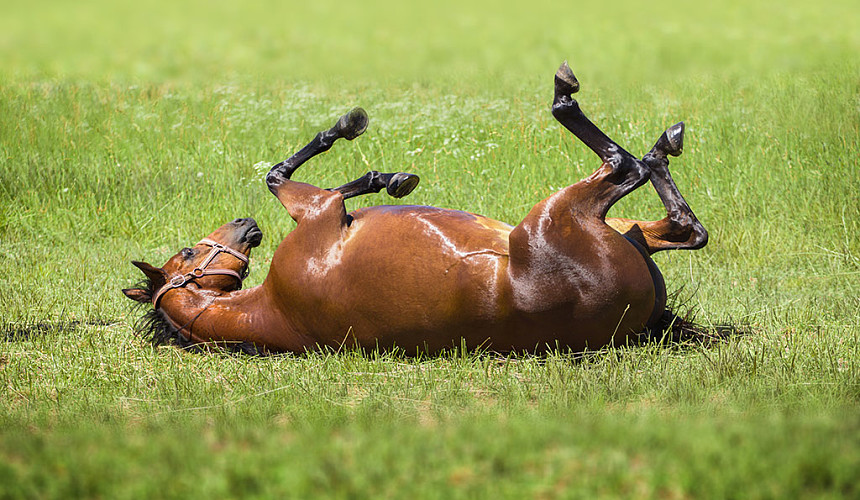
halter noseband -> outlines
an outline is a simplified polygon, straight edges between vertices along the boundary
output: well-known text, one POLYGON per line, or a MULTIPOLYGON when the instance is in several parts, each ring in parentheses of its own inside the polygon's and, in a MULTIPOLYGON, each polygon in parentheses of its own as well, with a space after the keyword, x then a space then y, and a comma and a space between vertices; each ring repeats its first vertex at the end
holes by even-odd
POLYGON ((240 290, 244 278, 247 274, 249 259, 244 254, 212 240, 204 238, 198 244, 207 245, 212 247, 212 249, 202 263, 191 271, 185 274, 180 274, 172 276, 153 296, 152 302, 156 310, 162 296, 168 291, 177 288, 183 287, 187 284, 199 278, 210 275, 224 275, 231 276, 237 279, 240 290), (227 253, 237 258, 245 264, 242 274, 229 269, 207 269, 207 267, 214 259, 221 252, 227 253))

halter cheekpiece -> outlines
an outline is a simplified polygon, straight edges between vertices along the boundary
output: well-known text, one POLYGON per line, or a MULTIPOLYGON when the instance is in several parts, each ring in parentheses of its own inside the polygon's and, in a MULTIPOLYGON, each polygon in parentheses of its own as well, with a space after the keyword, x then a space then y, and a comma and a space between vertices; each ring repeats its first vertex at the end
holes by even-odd
POLYGON ((212 247, 209 253, 201 264, 188 273, 175 275, 170 278, 167 283, 160 288, 153 296, 152 302, 156 310, 162 296, 168 291, 177 288, 183 287, 189 283, 199 278, 210 275, 222 275, 231 276, 237 279, 240 290, 244 278, 247 274, 249 260, 246 255, 222 244, 204 237, 198 244, 206 245, 212 247), (207 267, 219 253, 227 253, 237 258, 245 264, 242 274, 229 269, 207 269, 207 267))

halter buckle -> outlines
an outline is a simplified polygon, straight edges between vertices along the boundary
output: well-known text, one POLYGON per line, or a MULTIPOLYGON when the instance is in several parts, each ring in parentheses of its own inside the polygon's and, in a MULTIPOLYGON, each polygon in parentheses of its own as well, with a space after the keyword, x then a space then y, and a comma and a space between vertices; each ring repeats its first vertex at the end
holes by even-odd
POLYGON ((210 240, 204 238, 200 243, 211 246, 212 249, 200 267, 195 268, 186 274, 173 276, 170 280, 155 293, 153 297, 153 303, 158 309, 158 303, 163 294, 171 289, 183 287, 188 283, 208 275, 224 275, 231 276, 237 279, 239 283, 239 289, 242 288, 243 280, 248 271, 248 258, 242 254, 220 243, 210 240), (222 252, 229 253, 243 262, 245 266, 241 273, 227 269, 214 269, 207 271, 206 269, 216 256, 222 252))
POLYGON ((175 275, 177 276, 172 277, 169 283, 171 287, 176 288, 181 287, 187 283, 187 279, 185 275, 175 275))

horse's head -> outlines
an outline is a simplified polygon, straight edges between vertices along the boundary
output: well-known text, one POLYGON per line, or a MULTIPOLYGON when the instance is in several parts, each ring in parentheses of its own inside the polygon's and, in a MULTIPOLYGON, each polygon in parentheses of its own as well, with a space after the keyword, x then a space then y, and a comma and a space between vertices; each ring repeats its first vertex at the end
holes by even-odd
POLYGON ((144 303, 152 302, 156 309, 161 298, 169 290, 192 284, 199 288, 223 293, 239 289, 248 270, 248 257, 252 248, 258 246, 262 238, 262 233, 253 218, 237 219, 222 226, 194 246, 182 249, 159 268, 144 262, 132 261, 147 277, 145 288, 124 289, 123 293, 132 300, 144 303))

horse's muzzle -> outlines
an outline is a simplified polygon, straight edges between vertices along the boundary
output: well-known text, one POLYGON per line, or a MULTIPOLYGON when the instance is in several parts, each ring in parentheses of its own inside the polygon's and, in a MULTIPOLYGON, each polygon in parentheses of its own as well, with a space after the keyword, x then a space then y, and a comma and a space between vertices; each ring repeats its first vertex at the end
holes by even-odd
POLYGON ((244 231, 239 238, 239 242, 248 244, 252 248, 257 247, 261 242, 263 234, 256 222, 253 218, 245 218, 243 219, 237 219, 232 222, 238 226, 237 231, 244 231))

